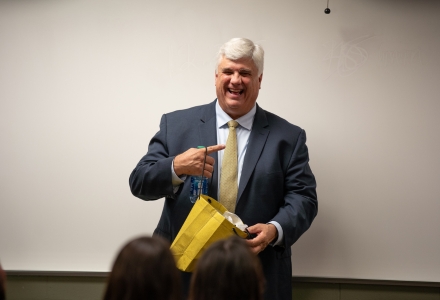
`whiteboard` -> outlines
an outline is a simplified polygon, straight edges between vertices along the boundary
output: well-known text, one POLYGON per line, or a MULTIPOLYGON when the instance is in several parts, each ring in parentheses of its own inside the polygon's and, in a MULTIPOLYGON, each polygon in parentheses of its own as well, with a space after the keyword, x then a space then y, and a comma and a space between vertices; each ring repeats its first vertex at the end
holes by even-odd
POLYGON ((163 200, 146 202, 131 196, 128 184, 129 174, 146 151, 150 138, 157 132, 161 115, 174 110, 210 102, 215 99, 214 78, 215 56, 220 45, 233 37, 247 37, 262 45, 266 51, 265 68, 258 104, 262 107, 306 129, 312 169, 318 181, 319 213, 311 228, 292 248, 293 276, 440 282, 440 276, 440 133, 440 34, 439 1, 330 0, 331 15, 323 14, 328 1, 309 0, 239 1, 89 1, 1 1, 0 7, 0 261, 6 270, 108 272, 115 254, 121 245, 135 236, 152 233, 160 216, 163 200))

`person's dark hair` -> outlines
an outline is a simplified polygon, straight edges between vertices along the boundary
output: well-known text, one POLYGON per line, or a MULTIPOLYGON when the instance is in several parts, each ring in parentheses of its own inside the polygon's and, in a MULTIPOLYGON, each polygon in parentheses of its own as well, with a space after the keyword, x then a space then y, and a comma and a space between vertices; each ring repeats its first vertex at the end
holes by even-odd
POLYGON ((262 300, 263 297, 265 281, 260 262, 257 256, 253 254, 244 240, 233 235, 232 237, 218 241, 211 245, 203 254, 197 263, 196 268, 191 281, 189 297, 190 300, 262 300))
POLYGON ((6 274, 4 270, 3 271, 2 267, 0 263, 0 300, 5 300, 6 298, 6 286, 5 288, 6 282, 6 274))
POLYGON ((159 237, 139 237, 127 243, 120 251, 116 258, 110 275, 108 279, 104 300, 135 300, 139 299, 146 300, 176 300, 181 298, 181 277, 176 265, 167 241, 159 237))

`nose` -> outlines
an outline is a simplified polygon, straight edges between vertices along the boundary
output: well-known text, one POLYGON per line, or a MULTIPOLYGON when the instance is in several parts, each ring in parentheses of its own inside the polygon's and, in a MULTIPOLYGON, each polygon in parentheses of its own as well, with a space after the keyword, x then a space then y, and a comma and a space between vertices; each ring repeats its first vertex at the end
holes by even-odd
POLYGON ((231 78, 231 83, 234 84, 240 84, 241 82, 241 74, 240 76, 239 72, 234 72, 231 78))

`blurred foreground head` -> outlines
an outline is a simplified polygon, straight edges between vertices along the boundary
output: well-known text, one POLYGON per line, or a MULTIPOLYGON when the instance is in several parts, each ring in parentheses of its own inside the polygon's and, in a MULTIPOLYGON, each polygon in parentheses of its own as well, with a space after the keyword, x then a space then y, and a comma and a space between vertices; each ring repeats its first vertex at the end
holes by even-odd
POLYGON ((191 282, 189 300, 263 300, 263 295, 265 282, 260 262, 258 257, 252 253, 244 240, 235 236, 221 240, 211 245, 204 253, 198 262, 191 282))
POLYGON ((181 278, 170 249, 170 245, 164 239, 157 237, 139 237, 129 242, 122 248, 117 256, 108 279, 107 288, 105 293, 104 300, 117 300, 126 299, 135 300, 139 299, 148 300, 176 300, 181 298, 181 278))
POLYGON ((3 271, 2 267, 0 263, 0 300, 5 300, 6 298, 6 274, 4 270, 3 271))

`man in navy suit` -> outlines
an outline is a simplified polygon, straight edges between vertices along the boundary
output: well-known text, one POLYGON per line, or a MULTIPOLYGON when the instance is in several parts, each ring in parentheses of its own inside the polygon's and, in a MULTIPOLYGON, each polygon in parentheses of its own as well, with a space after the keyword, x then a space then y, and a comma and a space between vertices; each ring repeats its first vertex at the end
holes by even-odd
POLYGON ((219 187, 221 163, 228 133, 227 122, 232 119, 240 123, 237 128, 238 168, 238 192, 235 211, 256 237, 247 241, 253 252, 260 256, 266 280, 265 300, 292 300, 292 279, 291 246, 310 226, 317 213, 316 181, 310 167, 305 131, 281 118, 262 109, 256 102, 262 80, 264 60, 264 51, 260 46, 247 39, 237 38, 226 42, 219 51, 215 76, 217 99, 208 104, 174 112, 163 115, 160 124, 160 130, 151 140, 147 153, 140 161, 131 174, 129 182, 132 194, 144 200, 154 200, 165 197, 163 212, 154 233, 163 237, 172 242, 179 231, 193 205, 189 199, 190 179, 191 175, 200 175, 204 167, 204 175, 209 178, 209 196, 220 200, 219 187), (205 149, 196 149, 200 145, 207 146, 208 155, 204 164, 205 149))

